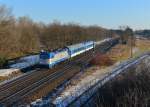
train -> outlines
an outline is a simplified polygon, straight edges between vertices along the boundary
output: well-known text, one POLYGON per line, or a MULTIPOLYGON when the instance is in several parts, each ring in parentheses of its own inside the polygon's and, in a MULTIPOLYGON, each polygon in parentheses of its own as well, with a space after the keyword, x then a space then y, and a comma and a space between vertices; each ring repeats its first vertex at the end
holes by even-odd
POLYGON ((58 49, 54 51, 41 51, 40 54, 40 59, 39 64, 41 67, 52 68, 56 65, 64 61, 72 58, 78 55, 90 50, 95 48, 95 46, 107 41, 111 41, 112 39, 113 38, 109 38, 105 39, 100 42, 90 41, 86 41, 76 44, 68 46, 63 47, 65 48, 58 49))
POLYGON ((94 41, 86 41, 84 42, 68 46, 63 47, 65 48, 58 49, 54 51, 49 52, 47 51, 41 51, 40 54, 40 60, 39 65, 42 67, 51 68, 56 65, 59 64, 59 63, 71 58, 72 58, 89 50, 94 48, 95 44, 94 45, 94 41))

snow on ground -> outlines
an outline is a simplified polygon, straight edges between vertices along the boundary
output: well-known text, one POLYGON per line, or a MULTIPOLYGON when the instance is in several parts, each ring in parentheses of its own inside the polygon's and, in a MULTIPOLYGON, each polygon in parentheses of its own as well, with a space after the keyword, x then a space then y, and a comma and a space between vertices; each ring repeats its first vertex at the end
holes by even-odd
POLYGON ((19 69, 0 69, 0 76, 4 76, 4 77, 9 75, 13 73, 14 72, 19 71, 19 69))
POLYGON ((134 47, 133 50, 133 54, 134 54, 140 51, 138 47, 134 47))
POLYGON ((54 100, 52 103, 59 106, 60 104, 63 107, 64 107, 71 102, 78 96, 80 95, 88 89, 90 88, 90 86, 94 85, 96 83, 100 80, 102 79, 111 72, 113 67, 117 65, 116 64, 113 66, 111 66, 107 68, 103 69, 99 69, 99 67, 92 67, 87 71, 88 72, 84 74, 79 78, 70 82, 72 83, 64 89, 64 91, 55 99, 54 100))
MULTIPOLYGON (((107 76, 112 72, 116 71, 118 68, 122 68, 116 72, 114 72, 116 73, 109 78, 113 77, 122 71, 130 66, 134 65, 141 61, 141 60, 149 58, 148 55, 145 55, 141 57, 140 58, 127 61, 123 62, 125 63, 119 64, 121 65, 117 67, 118 63, 114 64, 114 65, 104 69, 91 68, 90 72, 88 72, 89 74, 85 73, 88 75, 80 77, 78 80, 74 80, 67 88, 62 91, 62 93, 55 98, 53 99, 52 103, 58 107, 65 107, 73 101, 79 96, 87 90, 96 83, 101 80, 107 76), (130 62, 130 64, 126 65, 126 64, 130 62), (122 67, 123 65, 123 69, 122 67), (124 66, 125 65, 127 66, 124 66), (90 73, 91 72, 93 73, 90 73)), ((108 78, 106 81, 109 80, 108 78)))
POLYGON ((17 63, 13 64, 8 67, 16 69, 21 69, 32 66, 33 65, 40 63, 39 62, 39 55, 30 55, 32 56, 23 57, 18 60, 17 63))
POLYGON ((110 38, 108 38, 100 41, 96 41, 95 44, 98 45, 110 40, 112 39, 110 38))

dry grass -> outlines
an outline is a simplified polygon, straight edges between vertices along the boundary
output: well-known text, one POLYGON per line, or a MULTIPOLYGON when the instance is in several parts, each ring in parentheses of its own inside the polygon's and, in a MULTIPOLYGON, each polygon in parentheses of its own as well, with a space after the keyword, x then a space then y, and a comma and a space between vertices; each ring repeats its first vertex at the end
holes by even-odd
MULTIPOLYGON (((117 61, 121 61, 126 60, 131 57, 131 49, 129 45, 125 45, 119 44, 117 45, 111 49, 112 50, 108 52, 107 55, 109 55, 113 60, 117 61)), ((133 57, 137 56, 144 52, 149 51, 150 51, 150 40, 141 40, 137 39, 135 43, 135 47, 133 49, 133 57)))
MULTIPOLYGON (((138 107, 144 107, 150 105, 150 89, 149 85, 150 81, 150 69, 146 66, 141 64, 135 67, 135 66, 127 70, 130 72, 123 75, 118 76, 117 78, 112 81, 111 81, 102 88, 100 89, 98 95, 97 93, 94 99, 96 101, 91 105, 95 104, 95 106, 100 107, 138 107)), ((130 49, 129 45, 124 45, 118 44, 110 50, 107 54, 110 57, 116 62, 126 60, 129 58, 130 58, 130 49)), ((145 52, 150 51, 150 41, 148 40, 136 40, 133 57, 137 56, 142 53, 145 52)))
POLYGON ((98 53, 100 54, 95 55, 95 56, 90 62, 91 65, 96 65, 102 67, 113 65, 114 61, 107 55, 103 54, 98 53))
POLYGON ((138 47, 139 48, 141 52, 148 51, 150 51, 150 40, 136 40, 136 47, 138 47))
POLYGON ((1 82, 8 79, 9 78, 5 76, 4 78, 4 76, 0 76, 0 82, 1 82))
POLYGON ((22 72, 21 71, 17 71, 15 72, 14 72, 10 74, 7 76, 0 76, 0 82, 4 82, 3 81, 11 79, 18 76, 22 74, 22 72))
POLYGON ((108 55, 114 60, 116 61, 120 61, 128 59, 130 56, 130 52, 129 54, 130 47, 129 49, 128 45, 123 45, 119 44, 117 45, 110 50, 107 54, 108 55))

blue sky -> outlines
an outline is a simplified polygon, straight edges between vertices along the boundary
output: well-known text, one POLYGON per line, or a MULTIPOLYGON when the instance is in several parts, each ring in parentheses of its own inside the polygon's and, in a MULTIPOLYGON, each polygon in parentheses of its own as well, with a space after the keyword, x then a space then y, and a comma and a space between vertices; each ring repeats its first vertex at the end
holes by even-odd
POLYGON ((142 29, 147 28, 145 29, 150 29, 150 0, 0 0, 0 4, 4 4, 9 7, 13 9, 13 13, 16 17, 23 16, 27 16, 31 17, 34 21, 41 21, 47 23, 52 22, 55 20, 57 20, 63 23, 73 22, 75 23, 79 23, 82 25, 97 25, 108 28, 117 28, 121 25, 127 25, 135 29, 142 29))

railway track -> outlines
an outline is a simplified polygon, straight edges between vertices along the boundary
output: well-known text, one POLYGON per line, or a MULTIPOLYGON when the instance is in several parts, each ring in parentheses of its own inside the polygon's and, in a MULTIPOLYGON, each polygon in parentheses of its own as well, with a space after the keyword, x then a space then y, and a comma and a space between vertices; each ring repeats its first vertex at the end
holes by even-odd
POLYGON ((70 66, 66 67, 63 71, 60 72, 60 71, 53 73, 53 74, 46 77, 36 82, 31 85, 30 85, 27 87, 23 89, 12 95, 8 97, 3 99, 2 101, 1 99, 1 103, 11 104, 16 101, 17 101, 21 98, 27 95, 43 85, 47 82, 49 81, 53 81, 52 80, 57 78, 61 76, 61 75, 69 70, 71 70, 71 67, 70 66))
MULTIPOLYGON (((0 102, 3 104, 8 104, 8 105, 12 104, 12 103, 17 101, 21 98, 26 96, 27 95, 28 95, 34 91, 34 90, 38 89, 38 88, 43 86, 48 83, 52 82, 52 80, 56 79, 63 75, 65 75, 66 72, 69 72, 75 68, 78 69, 76 68, 78 67, 79 70, 80 67, 79 66, 75 66, 73 66, 77 64, 75 63, 79 61, 82 60, 80 61, 85 61, 87 58, 91 56, 91 54, 88 54, 88 56, 82 57, 80 60, 76 60, 76 62, 71 64, 67 66, 61 70, 55 72, 50 75, 47 76, 36 82, 31 85, 28 86, 17 92, 16 92, 9 96, 9 94, 5 95, 5 97, 3 97, 3 98, 0 102)), ((6 93, 9 91, 6 91, 8 90, 4 91, 6 93)), ((30 81, 25 81, 28 82, 30 81)), ((23 84, 18 84, 21 85, 23 84)))
MULTIPOLYGON (((9 96, 10 94, 15 93, 21 89, 22 89, 26 87, 25 83, 31 84, 35 82, 35 81, 38 79, 36 78, 41 79, 46 76, 50 74, 51 73, 56 72, 58 70, 64 68, 62 67, 66 65, 66 64, 64 65, 63 63, 63 66, 59 66, 58 68, 48 70, 46 69, 42 69, 34 71, 30 73, 26 74, 21 77, 16 79, 16 80, 8 82, 7 84, 2 84, 0 88, 0 100, 1 100, 5 97, 9 96), (20 86, 22 87, 19 87, 20 86)), ((76 62, 78 61, 77 59, 76 62)))
MULTIPOLYGON (((17 101, 23 97, 27 96, 34 91, 48 83, 52 82, 53 80, 59 78, 63 75, 64 75, 68 72, 70 73, 71 70, 77 68, 81 68, 78 66, 76 66, 77 63, 82 62, 87 63, 92 56, 98 52, 100 47, 102 50, 102 46, 97 46, 94 54, 92 50, 91 50, 74 59, 72 60, 74 61, 69 62, 69 66, 68 64, 67 66, 68 62, 66 62, 63 64, 59 65, 53 69, 48 70, 44 69, 42 69, 28 73, 19 78, 16 79, 5 84, 1 84, 0 87, 0 103, 1 103, 7 106, 7 105, 11 105, 13 103, 17 101), (64 66, 66 67, 63 67, 64 66), (63 70, 60 70, 61 69, 63 70)), ((110 45, 108 47, 104 47, 106 48, 104 50, 111 47, 110 45)), ((109 44, 110 43, 107 43, 105 44, 109 44)), ((73 74, 72 71, 71 73, 73 74)), ((107 45, 103 45, 105 46, 107 45)))
MULTIPOLYGON (((64 66, 68 65, 68 62, 65 62, 65 63, 58 65, 54 68, 52 69, 38 69, 40 68, 36 69, 35 69, 32 71, 22 75, 23 76, 19 76, 19 77, 14 79, 14 80, 7 81, 7 83, 1 83, 0 86, 0 92, 6 90, 4 89, 8 89, 11 85, 12 87, 12 83, 13 85, 16 84, 20 83, 20 81, 24 80, 28 80, 26 79, 32 77, 32 79, 35 75, 40 76, 42 72, 42 75, 44 75, 43 72, 44 70, 44 74, 47 70, 49 74, 49 72, 54 72, 58 70, 59 69, 63 68, 64 66)), ((78 56, 71 61, 76 62, 79 61, 75 59, 79 59, 79 58, 84 56, 86 54, 79 56, 78 56)))

